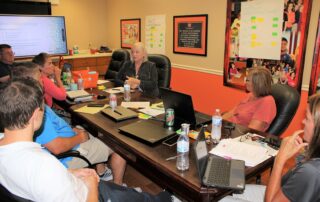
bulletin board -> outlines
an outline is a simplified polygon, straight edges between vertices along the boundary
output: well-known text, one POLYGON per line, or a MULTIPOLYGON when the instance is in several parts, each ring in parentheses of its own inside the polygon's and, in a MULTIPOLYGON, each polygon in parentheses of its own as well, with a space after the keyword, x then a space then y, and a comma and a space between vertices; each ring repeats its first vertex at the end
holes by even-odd
POLYGON ((269 69, 272 75, 273 83, 280 83, 289 85, 300 91, 301 87, 304 62, 307 34, 310 16, 312 0, 297 0, 293 1, 273 0, 228 0, 227 9, 225 50, 224 71, 224 85, 241 89, 246 89, 245 82, 249 69, 255 67, 264 67, 269 69))

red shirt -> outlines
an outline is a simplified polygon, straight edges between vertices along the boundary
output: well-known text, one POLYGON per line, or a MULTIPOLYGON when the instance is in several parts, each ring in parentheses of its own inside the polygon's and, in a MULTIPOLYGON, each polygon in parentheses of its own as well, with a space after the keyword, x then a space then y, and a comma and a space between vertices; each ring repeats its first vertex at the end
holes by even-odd
POLYGON ((46 104, 51 107, 53 103, 52 98, 54 98, 58 100, 65 100, 66 98, 66 91, 63 86, 59 88, 58 86, 54 84, 52 80, 45 76, 41 76, 42 82, 43 80, 44 92, 44 96, 46 104))
POLYGON ((271 95, 252 100, 249 99, 253 96, 250 92, 248 97, 244 100, 239 103, 234 110, 233 116, 230 119, 230 121, 239 124, 246 126, 250 124, 251 120, 256 120, 261 121, 266 123, 266 127, 262 131, 266 131, 275 117, 276 115, 276 105, 274 99, 271 95))

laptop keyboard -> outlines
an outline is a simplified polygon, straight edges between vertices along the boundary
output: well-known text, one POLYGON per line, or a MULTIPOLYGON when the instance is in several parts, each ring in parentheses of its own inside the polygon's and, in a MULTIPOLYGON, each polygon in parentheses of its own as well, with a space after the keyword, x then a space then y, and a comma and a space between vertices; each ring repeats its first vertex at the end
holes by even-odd
POLYGON ((214 158, 210 161, 210 165, 208 165, 210 170, 208 178, 208 183, 216 185, 224 186, 228 186, 229 185, 230 173, 231 162, 226 160, 222 158, 214 158))

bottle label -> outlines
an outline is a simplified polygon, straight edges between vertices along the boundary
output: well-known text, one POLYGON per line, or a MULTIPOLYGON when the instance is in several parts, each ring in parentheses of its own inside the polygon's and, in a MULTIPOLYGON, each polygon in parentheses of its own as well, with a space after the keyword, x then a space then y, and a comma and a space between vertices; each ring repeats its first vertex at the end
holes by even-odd
POLYGON ((213 118, 212 119, 212 124, 216 126, 221 126, 222 124, 222 118, 218 117, 220 118, 215 117, 213 118))
POLYGON ((185 141, 178 141, 177 144, 177 152, 182 152, 180 153, 189 152, 189 142, 185 141))

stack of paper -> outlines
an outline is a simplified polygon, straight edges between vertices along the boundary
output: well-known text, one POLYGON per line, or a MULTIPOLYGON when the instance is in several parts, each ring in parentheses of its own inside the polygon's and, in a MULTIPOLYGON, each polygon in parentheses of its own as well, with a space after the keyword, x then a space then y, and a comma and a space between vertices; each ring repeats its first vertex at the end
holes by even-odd
POLYGON ((248 166, 255 166, 259 164, 267 159, 271 157, 272 156, 268 153, 268 149, 262 146, 247 144, 247 143, 232 139, 224 139, 220 141, 220 142, 217 146, 210 151, 212 154, 226 158, 232 159, 236 159, 245 161, 245 165, 248 166))
POLYGON ((109 105, 105 104, 107 105, 105 105, 102 107, 90 107, 86 106, 79 108, 74 111, 78 112, 91 114, 95 114, 99 112, 103 109, 109 107, 109 105))
POLYGON ((124 88, 122 87, 114 87, 116 88, 111 88, 104 91, 110 94, 124 93, 122 92, 124 92, 124 88))
POLYGON ((150 102, 123 102, 122 101, 121 106, 127 108, 139 109, 144 108, 148 108, 150 106, 150 102))

